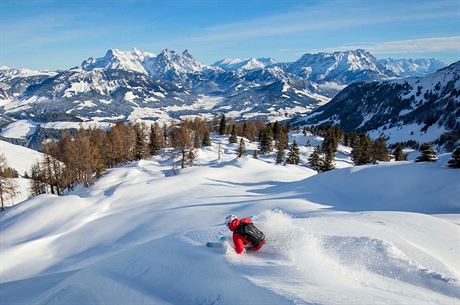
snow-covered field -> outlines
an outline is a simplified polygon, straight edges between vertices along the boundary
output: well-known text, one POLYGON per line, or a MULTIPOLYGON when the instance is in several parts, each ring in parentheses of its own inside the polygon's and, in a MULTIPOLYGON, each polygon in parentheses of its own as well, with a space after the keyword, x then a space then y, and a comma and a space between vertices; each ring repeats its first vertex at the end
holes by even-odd
MULTIPOLYGON (((346 147, 339 148, 337 164, 342 168, 319 175, 304 166, 276 165, 272 161, 247 158, 235 159, 235 144, 223 143, 223 157, 217 161, 217 145, 199 151, 197 166, 182 170, 174 176, 169 162, 159 157, 132 163, 110 171, 88 189, 80 189, 67 196, 40 195, 9 209, 0 216, 0 299, 2 304, 351 304, 460 304, 460 171, 444 167, 449 155, 442 155, 437 163, 396 162, 352 168, 346 147), (251 216, 267 237, 267 243, 259 252, 236 255, 231 247, 210 249, 205 246, 206 241, 216 241, 220 233, 230 237, 230 233, 223 225, 224 216, 231 213, 240 216, 251 216)), ((309 148, 301 147, 302 159, 307 157, 309 148)), ((301 135, 292 135, 299 142, 307 142, 301 135)), ((321 139, 310 137, 312 144, 321 139)))

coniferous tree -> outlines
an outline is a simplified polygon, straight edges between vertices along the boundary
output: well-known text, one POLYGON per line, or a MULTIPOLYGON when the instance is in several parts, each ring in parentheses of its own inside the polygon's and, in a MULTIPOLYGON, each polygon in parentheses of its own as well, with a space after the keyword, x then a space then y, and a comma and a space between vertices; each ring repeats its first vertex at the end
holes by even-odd
POLYGON ((345 133, 343 137, 343 145, 348 146, 349 146, 349 141, 350 137, 349 134, 345 133))
POLYGON ((135 138, 136 136, 135 145, 135 151, 134 156, 135 160, 139 160, 143 159, 146 155, 145 143, 144 126, 139 124, 136 124, 134 128, 135 128, 135 138))
POLYGON ((259 159, 258 152, 258 150, 256 149, 254 149, 253 154, 253 158, 255 159, 259 159))
POLYGON ((311 147, 311 142, 309 139, 306 141, 306 145, 305 146, 307 147, 311 147))
POLYGON ((229 143, 236 143, 238 142, 237 138, 236 127, 234 124, 232 125, 231 134, 229 138, 229 143))
POLYGON ((243 138, 241 138, 240 141, 239 146, 237 152, 237 157, 239 158, 245 156, 246 156, 246 147, 245 142, 243 138))
POLYGON ((403 161, 407 160, 407 155, 403 152, 403 148, 401 143, 399 141, 396 145, 395 149, 393 153, 395 157, 395 161, 403 161))
POLYGON ((295 140, 294 140, 290 148, 286 162, 288 164, 295 164, 295 165, 299 164, 300 160, 300 152, 299 147, 295 140))
POLYGON ((273 149, 273 135, 270 124, 262 131, 259 146, 259 150, 261 154, 266 154, 270 153, 273 149))
POLYGON ((357 145, 353 148, 352 153, 352 160, 354 161, 355 165, 360 165, 372 163, 373 159, 372 155, 372 141, 368 135, 367 134, 363 134, 359 136, 359 139, 357 145))
POLYGON ((286 133, 289 133, 291 131, 291 127, 290 122, 286 122, 288 123, 284 126, 286 127, 284 128, 286 133))
POLYGON ((448 162, 448 166, 451 168, 460 168, 460 147, 457 147, 453 153, 452 152, 451 158, 448 162))
POLYGON ((278 140, 280 135, 281 129, 280 125, 278 121, 274 121, 276 122, 273 125, 273 129, 272 127, 273 132, 273 136, 275 140, 278 140))
POLYGON ((163 126, 163 147, 167 147, 168 145, 168 134, 169 136, 168 128, 166 123, 164 123, 163 126))
POLYGON ((312 154, 309 156, 308 161, 309 167, 318 172, 321 172, 323 167, 323 162, 321 157, 322 151, 321 152, 321 147, 318 145, 314 150, 312 154))
POLYGON ((285 146, 283 142, 282 141, 278 141, 276 157, 276 164, 283 164, 285 161, 285 146))
POLYGON ((421 154, 420 156, 416 158, 415 162, 435 162, 438 158, 436 152, 433 150, 432 145, 431 143, 425 143, 420 146, 420 150, 421 154))
POLYGON ((335 168, 334 160, 335 152, 329 149, 325 153, 324 158, 322 161, 321 171, 327 171, 331 170, 335 168))
POLYGON ((219 125, 219 129, 218 131, 220 135, 224 135, 226 130, 226 118, 224 114, 222 114, 221 119, 219 125))
POLYGON ((329 152, 329 154, 333 154, 337 151, 338 145, 338 137, 336 131, 333 127, 329 126, 330 127, 327 127, 326 131, 322 145, 322 150, 325 152, 329 152))
POLYGON ((338 147, 338 143, 340 134, 339 129, 335 128, 329 125, 326 129, 322 145, 322 149, 324 153, 324 157, 321 161, 321 171, 326 171, 336 168, 333 161, 338 147))
POLYGON ((204 146, 211 146, 211 142, 209 134, 209 131, 207 130, 204 132, 202 144, 204 146))
POLYGON ((386 144, 386 139, 382 137, 378 137, 373 143, 372 152, 373 163, 375 163, 378 161, 389 161, 388 150, 388 148, 386 144))
POLYGON ((243 123, 242 132, 242 137, 249 139, 250 137, 248 123, 246 122, 243 123))
POLYGON ((155 124, 151 125, 150 131, 149 146, 149 151, 150 155, 158 155, 159 152, 161 148, 160 134, 160 129, 159 125, 156 121, 155 124))
POLYGON ((359 136, 355 133, 353 133, 349 135, 349 146, 353 148, 357 147, 356 146, 359 142, 359 136))

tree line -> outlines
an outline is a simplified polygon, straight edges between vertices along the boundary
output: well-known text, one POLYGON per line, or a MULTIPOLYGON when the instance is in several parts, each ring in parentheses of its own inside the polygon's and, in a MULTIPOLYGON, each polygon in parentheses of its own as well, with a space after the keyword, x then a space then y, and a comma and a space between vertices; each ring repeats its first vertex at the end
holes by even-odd
POLYGON ((107 130, 103 130, 98 128, 80 129, 72 135, 67 132, 63 132, 59 140, 49 140, 42 144, 42 149, 45 154, 42 160, 33 165, 30 172, 31 184, 31 191, 33 195, 48 193, 60 195, 66 190, 72 190, 78 183, 87 186, 92 184, 95 178, 100 177, 106 169, 116 167, 131 161, 140 160, 159 154, 162 149, 171 148, 168 152, 174 162, 183 168, 193 163, 195 148, 211 145, 209 124, 201 118, 194 118, 161 126, 156 122, 149 127, 144 123, 127 124, 119 123, 107 130))
MULTIPOLYGON (((246 141, 258 141, 258 148, 253 151, 254 158, 275 152, 274 156, 276 164, 300 164, 300 149, 295 140, 289 146, 288 135, 292 127, 288 124, 282 124, 278 122, 268 123, 261 121, 230 121, 223 115, 209 122, 199 117, 161 125, 157 121, 149 126, 144 123, 119 123, 107 130, 97 128, 81 129, 73 133, 63 132, 58 140, 48 140, 43 143, 42 149, 45 154, 42 160, 33 165, 30 172, 32 195, 47 193, 61 195, 67 190, 73 190, 78 183, 89 187, 96 178, 100 177, 106 169, 116 167, 131 161, 139 160, 163 153, 168 155, 173 165, 173 174, 179 168, 193 166, 196 155, 196 149, 211 145, 210 133, 215 132, 221 135, 229 135, 229 142, 238 145, 236 151, 237 157, 246 156, 246 141)), ((310 133, 324 138, 321 145, 316 146, 308 159, 308 166, 319 172, 327 171, 335 168, 334 159, 339 144, 352 147, 352 160, 357 165, 375 163, 389 160, 390 152, 385 138, 380 137, 372 141, 368 134, 346 133, 337 126, 315 126, 303 128, 304 134, 310 133)), ((396 143, 393 154, 396 161, 408 159, 403 151, 404 143, 396 143)), ((420 161, 434 158, 431 150, 427 149, 420 161)), ((220 144, 217 152, 220 158, 220 144)), ((311 143, 307 141, 306 146, 310 147, 311 143)))

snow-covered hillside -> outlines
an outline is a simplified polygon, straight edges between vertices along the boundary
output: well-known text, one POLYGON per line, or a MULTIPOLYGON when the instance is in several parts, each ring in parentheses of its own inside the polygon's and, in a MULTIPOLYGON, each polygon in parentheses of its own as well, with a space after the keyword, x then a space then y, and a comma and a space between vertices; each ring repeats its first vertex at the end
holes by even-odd
MULTIPOLYGON (((235 158, 235 144, 227 144, 224 138, 222 159, 217 160, 217 138, 212 147, 199 150, 197 166, 179 171, 178 175, 172 175, 170 161, 160 157, 136 162, 111 170, 91 187, 63 197, 41 195, 8 210, 0 216, 2 235, 0 241, 0 298, 4 304, 314 304, 458 304, 460 297, 459 192, 460 171, 446 168, 445 163, 450 155, 443 155, 437 163, 398 162, 356 167, 345 166, 349 158, 346 148, 339 149, 343 168, 318 175, 304 166, 277 165, 267 159, 235 158), (236 255, 231 247, 211 249, 205 246, 205 242, 217 240, 220 234, 231 236, 223 224, 224 217, 230 213, 242 216, 253 216, 254 223, 266 233, 267 243, 259 252, 236 255)), ((302 146, 302 157, 304 162, 310 150, 302 146)), ((291 135, 300 143, 308 140, 300 135, 291 135)), ((322 139, 309 136, 313 145, 322 139)))
POLYGON ((12 144, 6 141, 0 140, 0 152, 4 154, 7 162, 9 166, 17 170, 20 175, 24 175, 24 172, 29 171, 33 164, 42 159, 43 154, 34 150, 18 145, 12 144))
POLYGON ((42 159, 43 154, 34 150, 19 145, 15 145, 5 141, 0 140, 0 154, 3 154, 5 156, 8 166, 15 169, 21 177, 16 178, 12 178, 18 186, 18 193, 11 201, 9 197, 7 200, 6 205, 13 205, 22 202, 30 197, 30 180, 21 176, 25 175, 25 171, 29 173, 31 168, 34 164, 42 159))
POLYGON ((410 77, 387 81, 352 84, 343 90, 330 102, 304 117, 299 119, 299 124, 337 124, 347 131, 356 131, 369 132, 374 136, 384 135, 389 137, 390 142, 413 140, 422 142, 438 140, 442 135, 451 137, 453 142, 458 141, 458 136, 460 129, 460 60, 443 69, 424 77, 410 77))

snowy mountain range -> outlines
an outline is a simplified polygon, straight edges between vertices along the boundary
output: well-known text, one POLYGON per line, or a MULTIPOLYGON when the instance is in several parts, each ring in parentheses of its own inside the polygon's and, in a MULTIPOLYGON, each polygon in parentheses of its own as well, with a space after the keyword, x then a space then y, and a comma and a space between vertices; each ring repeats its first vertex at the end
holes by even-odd
POLYGON ((304 124, 339 124, 343 129, 351 131, 363 131, 370 132, 376 136, 383 134, 390 137, 393 142, 411 138, 422 142, 438 140, 443 134, 445 141, 459 139, 460 129, 460 61, 424 77, 414 77, 383 81, 352 84, 339 93, 331 102, 319 108, 300 120, 304 124))
POLYGON ((0 66, 0 106, 19 98, 22 93, 31 85, 39 84, 44 81, 44 80, 57 74, 57 72, 45 70, 16 69, 13 69, 6 66, 0 66))
POLYGON ((436 60, 390 60, 380 61, 364 50, 328 53, 306 54, 293 63, 280 63, 271 58, 225 59, 208 66, 200 62, 186 50, 181 53, 166 49, 157 54, 136 49, 129 51, 111 49, 102 57, 85 59, 80 66, 61 71, 38 71, 11 69, 3 66, 0 70, 0 126, 19 120, 26 120, 32 124, 52 122, 101 122, 107 124, 119 121, 150 120, 168 121, 194 115, 213 117, 222 113, 237 119, 283 120, 308 113, 329 102, 337 93, 348 85, 356 82, 394 79, 401 75, 422 75, 443 64, 436 60))
POLYGON ((331 81, 343 84, 349 84, 358 81, 364 81, 384 79, 395 76, 394 73, 388 70, 382 65, 377 60, 373 55, 361 49, 353 51, 339 52, 329 53, 305 54, 299 59, 290 65, 287 70, 291 73, 317 82, 326 81, 331 81))
POLYGON ((401 77, 420 76, 424 76, 428 74, 433 73, 445 66, 445 64, 434 58, 428 59, 394 59, 389 58, 377 61, 382 65, 388 70, 392 71, 396 75, 401 77))

